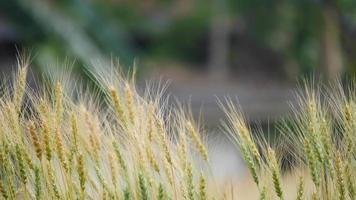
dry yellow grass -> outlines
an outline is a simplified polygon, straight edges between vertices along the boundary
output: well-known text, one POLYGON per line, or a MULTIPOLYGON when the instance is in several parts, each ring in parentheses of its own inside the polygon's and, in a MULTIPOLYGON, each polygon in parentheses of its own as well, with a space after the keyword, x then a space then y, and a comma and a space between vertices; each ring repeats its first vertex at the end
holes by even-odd
POLYGON ((200 130, 188 112, 178 106, 177 108, 167 107, 159 92, 148 89, 142 96, 136 91, 134 80, 125 79, 120 72, 111 67, 110 73, 93 72, 105 93, 106 105, 101 105, 91 93, 81 89, 77 91, 68 90, 67 81, 59 79, 38 95, 28 90, 26 84, 27 62, 20 60, 13 90, 9 88, 0 96, 0 178, 0 199, 143 199, 200 199, 312 199, 355 199, 355 176, 356 112, 355 89, 353 85, 345 91, 340 86, 330 89, 306 89, 304 95, 300 97, 300 105, 290 120, 281 123, 280 129, 283 136, 281 144, 272 146, 260 138, 256 138, 245 121, 241 111, 229 100, 221 105, 227 116, 226 122, 223 126, 225 131, 241 152, 251 176, 241 180, 228 180, 224 183, 216 181, 209 169, 209 152, 200 130), (293 164, 290 171, 284 172, 281 168, 281 162, 285 152, 290 153, 293 164), (286 152, 281 150, 289 148, 286 152))

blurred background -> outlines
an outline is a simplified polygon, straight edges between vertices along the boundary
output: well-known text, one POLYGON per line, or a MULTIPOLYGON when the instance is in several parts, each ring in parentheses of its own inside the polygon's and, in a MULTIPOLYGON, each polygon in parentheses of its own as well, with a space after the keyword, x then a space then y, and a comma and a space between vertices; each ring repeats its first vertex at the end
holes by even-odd
MULTIPOLYGON (((86 72, 93 60, 108 60, 118 57, 123 67, 127 70, 135 63, 138 71, 138 83, 142 86, 146 80, 171 80, 167 91, 182 101, 190 102, 194 116, 201 114, 210 130, 216 130, 222 114, 215 100, 226 96, 237 97, 242 108, 251 124, 256 123, 267 126, 290 111, 288 103, 294 101, 293 92, 300 77, 320 77, 327 81, 342 77, 354 78, 356 73, 356 0, 351 0, 176 0, 57 0, 0 0, 0 71, 6 74, 15 68, 16 52, 26 50, 33 53, 32 69, 35 73, 42 74, 54 67, 63 67, 60 63, 74 60, 74 71, 86 81, 91 82, 90 76, 86 72)), ((216 154, 217 163, 224 159, 220 154, 216 154)), ((224 149, 225 153, 233 150, 224 149)))

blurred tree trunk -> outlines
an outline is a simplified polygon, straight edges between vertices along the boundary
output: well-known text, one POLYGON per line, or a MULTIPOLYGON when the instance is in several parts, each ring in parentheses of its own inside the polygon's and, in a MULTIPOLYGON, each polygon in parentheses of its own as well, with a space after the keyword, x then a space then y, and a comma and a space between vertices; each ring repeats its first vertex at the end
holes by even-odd
POLYGON ((229 71, 228 52, 229 54, 229 38, 230 28, 227 9, 227 0, 212 0, 212 7, 213 13, 211 23, 211 28, 209 42, 209 61, 208 65, 209 69, 209 74, 214 78, 222 78, 226 77, 229 71))
POLYGON ((334 0, 326 0, 322 8, 323 22, 324 24, 321 41, 321 66, 322 74, 329 80, 334 80, 340 77, 343 71, 343 63, 341 43, 340 33, 341 29, 336 3, 334 0))

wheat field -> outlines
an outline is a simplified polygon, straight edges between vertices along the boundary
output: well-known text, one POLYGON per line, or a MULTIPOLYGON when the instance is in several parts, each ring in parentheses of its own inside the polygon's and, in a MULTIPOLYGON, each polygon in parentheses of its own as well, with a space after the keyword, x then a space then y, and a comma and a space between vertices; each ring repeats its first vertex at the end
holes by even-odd
POLYGON ((0 99, 0 199, 107 199, 140 200, 187 199, 191 200, 250 199, 326 199, 355 200, 356 168, 355 156, 356 144, 356 94, 354 85, 350 83, 348 87, 342 87, 340 83, 334 83, 329 86, 313 87, 318 84, 307 83, 299 96, 299 104, 293 108, 293 114, 279 123, 278 128, 281 136, 276 143, 272 144, 264 138, 253 133, 237 104, 228 99, 217 102, 226 114, 226 119, 221 123, 221 128, 240 151, 250 175, 248 179, 218 182, 210 170, 209 151, 203 125, 194 121, 188 109, 181 105, 170 106, 162 95, 164 89, 149 87, 143 92, 137 92, 134 76, 125 76, 116 68, 110 66, 110 71, 92 71, 104 94, 104 101, 99 99, 98 95, 65 75, 55 78, 50 84, 43 84, 37 92, 31 90, 26 81, 29 68, 28 59, 19 59, 17 72, 12 81, 4 84, 0 99), (282 167, 286 162, 289 167, 287 170, 282 167))

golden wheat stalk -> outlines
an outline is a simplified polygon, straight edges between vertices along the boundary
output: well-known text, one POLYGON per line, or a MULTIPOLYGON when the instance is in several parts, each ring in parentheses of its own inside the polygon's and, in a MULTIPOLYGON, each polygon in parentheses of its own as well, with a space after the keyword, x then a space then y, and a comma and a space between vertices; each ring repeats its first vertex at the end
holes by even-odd
MULTIPOLYGON (((247 191, 234 191, 240 179, 230 181, 231 190, 224 188, 227 184, 217 181, 210 168, 213 164, 209 158, 207 145, 190 113, 179 107, 168 107, 165 103, 161 103, 161 92, 156 93, 149 90, 143 95, 137 91, 133 80, 127 79, 113 69, 113 73, 104 73, 94 74, 101 86, 108 104, 101 104, 91 92, 78 89, 79 93, 71 96, 73 91, 66 91, 65 80, 57 80, 39 95, 27 92, 26 79, 29 63, 24 61, 20 65, 12 92, 5 92, 0 98, 0 137, 0 199, 135 199, 139 200, 150 199, 190 199, 194 200, 217 199, 229 200, 234 198, 249 199, 239 194, 247 191), (195 150, 199 157, 190 154, 195 150)), ((295 109, 291 120, 283 124, 282 133, 281 142, 276 145, 286 145, 292 149, 285 152, 270 148, 271 144, 261 137, 257 137, 240 110, 230 100, 223 108, 228 120, 223 125, 227 134, 239 149, 251 176, 251 188, 259 192, 254 197, 267 200, 276 199, 331 199, 350 200, 355 198, 355 166, 356 92, 353 84, 347 94, 340 85, 335 94, 327 89, 324 94, 317 89, 306 88, 304 97, 300 98, 299 107, 295 109), (287 180, 291 173, 299 175, 288 179, 297 180, 295 184, 287 180), (281 167, 290 162, 289 171, 281 167), (301 178, 299 173, 294 171, 303 171, 301 178)))

